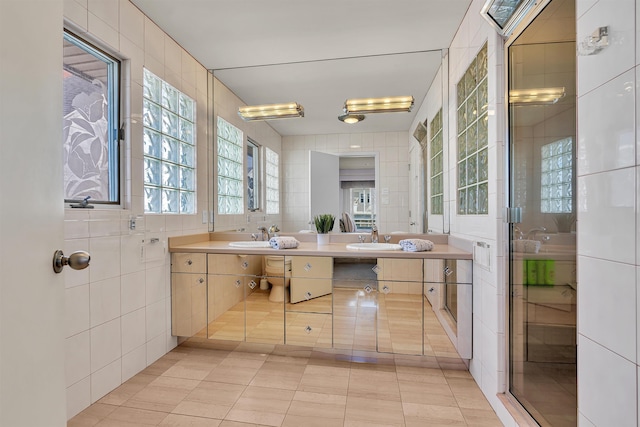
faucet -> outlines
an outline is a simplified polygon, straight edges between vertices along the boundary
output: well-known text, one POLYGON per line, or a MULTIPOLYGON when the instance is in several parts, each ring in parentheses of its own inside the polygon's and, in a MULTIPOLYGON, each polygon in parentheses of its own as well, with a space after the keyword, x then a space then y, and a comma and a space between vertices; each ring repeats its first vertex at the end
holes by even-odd
MULTIPOLYGON (((545 232, 547 228, 543 227, 534 227, 527 233, 526 238, 529 240, 533 239, 534 241, 538 232, 545 232)), ((547 238, 542 240, 548 240, 548 236, 546 236, 547 238)))
POLYGON ((262 226, 257 228, 259 229, 257 230, 261 231, 262 235, 262 241, 268 241, 270 238, 267 230, 266 227, 262 226), (266 240, 265 238, 266 236, 266 240))
POLYGON ((378 230, 376 225, 375 224, 372 226, 371 233, 371 242, 374 243, 378 243, 378 230))
POLYGON ((280 231, 280 229, 274 224, 268 228, 268 236, 269 238, 273 236, 274 237, 278 235, 276 233, 280 231))

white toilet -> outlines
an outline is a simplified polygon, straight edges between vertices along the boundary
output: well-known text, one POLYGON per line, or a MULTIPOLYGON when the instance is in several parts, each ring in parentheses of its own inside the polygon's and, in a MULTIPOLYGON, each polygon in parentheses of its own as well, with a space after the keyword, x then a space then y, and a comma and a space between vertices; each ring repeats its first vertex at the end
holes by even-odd
POLYGON ((291 259, 283 256, 265 256, 265 272, 268 281, 272 286, 268 301, 275 302, 289 302, 289 296, 286 288, 289 287, 291 272, 291 259))

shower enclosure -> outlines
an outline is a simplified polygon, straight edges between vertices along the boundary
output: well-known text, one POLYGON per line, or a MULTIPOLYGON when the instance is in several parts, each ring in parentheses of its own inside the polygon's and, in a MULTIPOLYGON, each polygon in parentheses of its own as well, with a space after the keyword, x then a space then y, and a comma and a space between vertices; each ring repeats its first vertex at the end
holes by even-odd
POLYGON ((541 426, 573 426, 577 425, 576 368, 576 296, 577 292, 575 231, 576 109, 576 90, 575 0, 551 0, 525 28, 512 36, 507 42, 506 55, 508 62, 509 158, 509 204, 512 217, 510 225, 509 286, 509 391, 541 426))

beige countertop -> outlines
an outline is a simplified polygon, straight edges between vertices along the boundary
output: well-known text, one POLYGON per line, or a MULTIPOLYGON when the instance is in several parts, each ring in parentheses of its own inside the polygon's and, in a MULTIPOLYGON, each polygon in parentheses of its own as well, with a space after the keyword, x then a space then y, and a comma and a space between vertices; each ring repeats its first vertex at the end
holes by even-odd
POLYGON ((280 234, 295 237, 300 241, 300 245, 294 249, 252 248, 238 248, 229 246, 230 241, 246 241, 251 240, 250 235, 245 236, 246 233, 211 233, 189 236, 183 236, 169 239, 169 252, 208 253, 229 254, 307 256, 327 256, 345 258, 382 258, 427 259, 448 259, 471 260, 473 255, 469 252, 449 245, 447 235, 393 235, 391 242, 395 243, 404 238, 419 238, 434 241, 434 250, 422 252, 392 251, 379 251, 351 250, 346 248, 346 244, 358 242, 357 233, 349 235, 341 234, 332 235, 332 243, 325 245, 317 245, 315 234, 297 233, 284 233, 280 234))

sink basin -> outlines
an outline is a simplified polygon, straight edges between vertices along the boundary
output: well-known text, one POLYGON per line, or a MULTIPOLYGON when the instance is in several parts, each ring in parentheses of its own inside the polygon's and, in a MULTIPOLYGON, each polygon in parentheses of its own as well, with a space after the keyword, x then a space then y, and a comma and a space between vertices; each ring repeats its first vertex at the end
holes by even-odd
POLYGON ((229 242, 228 246, 232 247, 245 248, 263 248, 270 247, 270 245, 268 241, 235 241, 233 242, 229 242))
POLYGON ((388 251, 390 250, 394 251, 402 249, 400 245, 396 244, 388 243, 372 243, 355 243, 347 244, 346 248, 350 250, 384 251, 388 251))

